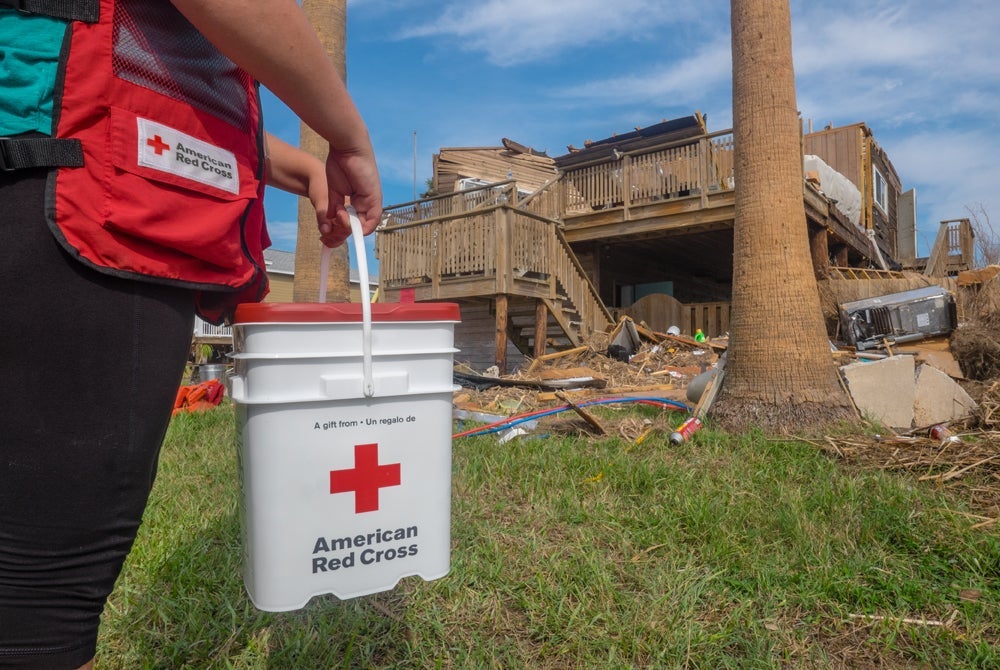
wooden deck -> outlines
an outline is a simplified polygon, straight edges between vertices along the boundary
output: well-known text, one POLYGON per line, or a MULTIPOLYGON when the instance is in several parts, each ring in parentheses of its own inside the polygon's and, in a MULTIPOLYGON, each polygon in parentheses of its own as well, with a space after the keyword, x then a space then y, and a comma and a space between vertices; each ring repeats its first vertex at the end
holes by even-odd
MULTIPOLYGON (((376 239, 376 254, 380 262, 380 293, 386 301, 396 301, 404 290, 418 300, 491 300, 496 318, 497 358, 502 358, 512 331, 508 312, 512 304, 526 300, 536 305, 535 322, 558 325, 565 346, 577 346, 588 334, 614 324, 606 302, 613 280, 604 275, 599 283, 601 250, 616 249, 623 266, 644 257, 649 270, 681 265, 693 277, 714 272, 710 285, 722 286, 731 281, 732 230, 735 204, 732 134, 728 131, 643 149, 632 153, 616 152, 614 160, 572 166, 525 197, 513 180, 389 207, 376 239), (579 252, 588 252, 589 263, 580 263, 579 252)), ((875 257, 872 239, 841 214, 823 194, 803 179, 803 195, 815 264, 859 265, 875 257)), ((691 321, 713 329, 728 328, 728 303, 716 296, 690 302, 691 321)), ((537 356, 558 339, 538 325, 525 339, 537 356)))

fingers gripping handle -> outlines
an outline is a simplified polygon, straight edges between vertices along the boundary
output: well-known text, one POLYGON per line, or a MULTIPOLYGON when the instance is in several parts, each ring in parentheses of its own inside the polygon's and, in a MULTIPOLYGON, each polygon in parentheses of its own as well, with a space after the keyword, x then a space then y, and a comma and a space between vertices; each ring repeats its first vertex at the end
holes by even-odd
MULTIPOLYGON (((349 204, 346 208, 350 218, 351 236, 353 240, 359 274, 361 294, 362 316, 363 383, 363 390, 365 397, 374 397, 374 387, 372 369, 372 331, 369 279, 363 233, 359 217, 354 207, 349 204)), ((326 303, 326 293, 331 251, 330 247, 323 245, 321 256, 319 302, 326 303)))

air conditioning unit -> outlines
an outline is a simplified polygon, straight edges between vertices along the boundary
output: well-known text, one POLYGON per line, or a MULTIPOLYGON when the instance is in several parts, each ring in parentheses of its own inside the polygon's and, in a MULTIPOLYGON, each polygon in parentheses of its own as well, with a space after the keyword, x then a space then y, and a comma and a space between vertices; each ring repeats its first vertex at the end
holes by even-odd
POLYGON ((882 345, 884 341, 891 344, 908 342, 951 333, 957 326, 957 314, 954 298, 950 292, 938 286, 930 286, 841 304, 839 310, 841 329, 844 339, 858 350, 871 349, 882 345))

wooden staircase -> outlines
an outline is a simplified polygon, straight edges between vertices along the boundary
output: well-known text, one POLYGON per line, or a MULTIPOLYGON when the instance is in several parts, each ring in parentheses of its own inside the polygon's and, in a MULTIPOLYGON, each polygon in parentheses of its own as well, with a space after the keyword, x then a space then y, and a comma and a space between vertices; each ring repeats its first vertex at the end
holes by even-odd
POLYGON ((974 241, 975 233, 968 218, 941 221, 937 236, 924 269, 925 276, 934 277, 955 276, 958 272, 971 269, 974 263, 974 241))
MULTIPOLYGON (((586 331, 583 327, 582 317, 568 296, 559 296, 554 299, 542 298, 541 300, 545 306, 545 348, 559 350, 581 346, 593 331, 586 331)), ((538 311, 532 301, 521 300, 513 302, 508 310, 509 321, 508 336, 519 351, 528 356, 534 356, 537 327, 538 311)), ((610 315, 607 324, 598 330, 604 330, 611 324, 610 315)))

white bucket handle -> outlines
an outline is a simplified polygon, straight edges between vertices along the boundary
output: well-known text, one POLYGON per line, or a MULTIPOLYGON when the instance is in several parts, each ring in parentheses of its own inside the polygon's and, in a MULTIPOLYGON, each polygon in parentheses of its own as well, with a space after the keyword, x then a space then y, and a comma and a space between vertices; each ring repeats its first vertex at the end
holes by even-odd
MULTIPOLYGON (((372 327, 369 282, 369 277, 367 267, 367 259, 362 228, 357 212, 350 204, 345 207, 350 217, 351 234, 357 258, 361 293, 362 314, 363 390, 365 397, 374 397, 374 386, 372 370, 372 338, 371 331, 372 327)), ((331 248, 323 245, 321 256, 319 302, 324 303, 326 299, 326 294, 331 248)))

